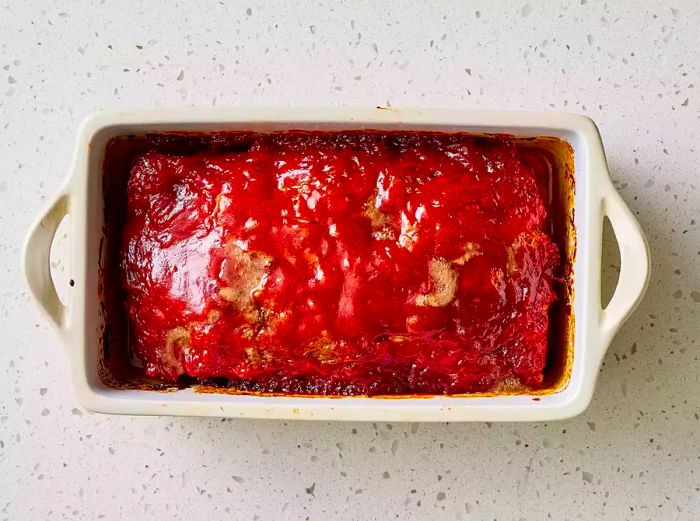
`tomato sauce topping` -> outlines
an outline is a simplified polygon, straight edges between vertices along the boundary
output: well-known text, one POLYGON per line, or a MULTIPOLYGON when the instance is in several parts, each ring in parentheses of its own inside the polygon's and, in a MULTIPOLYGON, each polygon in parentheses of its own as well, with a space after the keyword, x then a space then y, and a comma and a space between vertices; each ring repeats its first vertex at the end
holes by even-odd
POLYGON ((542 381, 548 342, 548 311, 555 297, 553 286, 560 260, 558 248, 552 241, 547 213, 548 173, 539 162, 528 159, 512 137, 424 133, 361 132, 293 132, 251 135, 244 150, 233 152, 208 151, 181 155, 149 151, 134 159, 128 183, 127 219, 122 232, 121 269, 131 348, 149 375, 172 383, 185 376, 199 380, 222 379, 231 387, 248 391, 333 395, 450 394, 534 386, 542 381))

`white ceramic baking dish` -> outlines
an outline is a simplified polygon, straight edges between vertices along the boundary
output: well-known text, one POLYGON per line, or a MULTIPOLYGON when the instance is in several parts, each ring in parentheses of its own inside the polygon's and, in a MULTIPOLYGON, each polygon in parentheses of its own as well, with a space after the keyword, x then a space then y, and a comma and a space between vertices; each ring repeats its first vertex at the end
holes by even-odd
POLYGON ((74 386, 80 404, 87 409, 102 413, 340 420, 407 421, 510 421, 551 420, 573 416, 583 411, 590 402, 601 362, 614 335, 642 298, 649 279, 650 261, 647 243, 639 225, 611 183, 601 140, 595 124, 585 116, 556 113, 500 112, 423 109, 347 108, 205 108, 197 109, 112 111, 99 113, 87 118, 80 127, 71 174, 64 186, 30 230, 23 251, 23 268, 30 290, 59 335, 68 352, 74 386), (574 149, 575 169, 574 223, 577 236, 573 288, 574 333, 573 356, 567 384, 551 394, 408 398, 326 397, 262 396, 196 392, 191 388, 170 392, 111 388, 101 381, 98 371, 98 343, 102 318, 98 298, 99 250, 103 226, 102 165, 106 141, 117 135, 172 131, 249 130, 263 132, 297 129, 341 130, 370 128, 384 130, 435 130, 449 132, 502 133, 524 136, 552 136, 566 140, 574 149), (56 229, 66 214, 71 216, 70 274, 75 283, 65 306, 60 300, 50 274, 49 255, 56 229), (621 269, 616 290, 605 310, 601 306, 601 258, 603 219, 608 216, 620 247, 621 269))

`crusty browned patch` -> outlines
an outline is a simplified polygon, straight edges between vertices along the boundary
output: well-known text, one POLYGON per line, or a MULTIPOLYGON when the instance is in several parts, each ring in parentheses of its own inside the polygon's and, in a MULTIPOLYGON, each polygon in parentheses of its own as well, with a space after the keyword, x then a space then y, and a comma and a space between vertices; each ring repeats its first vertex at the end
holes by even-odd
POLYGON ((392 222, 388 215, 382 212, 376 207, 375 198, 371 197, 365 204, 363 214, 370 222, 373 231, 372 234, 373 238, 379 240, 396 240, 398 236, 398 232, 396 224, 392 222))
POLYGON ((506 249, 507 257, 507 270, 509 275, 514 274, 517 270, 518 266, 516 260, 515 255, 518 249, 525 244, 526 238, 525 234, 520 234, 512 244, 506 249))
POLYGON ((493 390, 494 392, 501 393, 505 393, 517 391, 517 390, 522 388, 522 382, 517 378, 513 376, 507 376, 497 383, 493 390))
POLYGON ((330 338, 325 330, 320 338, 318 338, 309 343, 307 350, 304 352, 305 356, 310 356, 317 359, 322 363, 331 364, 337 363, 340 361, 335 350, 337 346, 337 342, 330 338))
POLYGON ((452 268, 451 263, 443 259, 438 258, 430 260, 429 271, 433 289, 430 293, 418 295, 415 302, 419 306, 443 307, 450 303, 455 295, 457 287, 458 275, 456 271, 452 268))
POLYGON ((452 260, 452 263, 459 265, 463 265, 474 257, 480 255, 481 255, 478 244, 471 242, 467 242, 464 248, 464 254, 456 259, 452 260))
POLYGON ((260 252, 252 252, 244 250, 234 243, 228 243, 225 248, 226 258, 222 267, 223 278, 229 285, 220 288, 218 293, 221 298, 241 311, 248 322, 253 323, 258 320, 258 312, 254 304, 254 299, 267 281, 268 269, 272 262, 270 257, 260 252))
POLYGON ((481 255, 478 243, 467 242, 464 248, 464 254, 457 258, 450 261, 439 258, 431 259, 429 266, 429 273, 433 289, 430 293, 419 295, 416 299, 416 305, 420 306, 443 307, 453 300, 456 293, 458 282, 458 274, 453 265, 463 265, 476 256, 481 255))
POLYGON ((507 255, 507 269, 509 274, 511 275, 517 272, 519 268, 516 258, 516 253, 523 247, 527 245, 533 246, 546 239, 546 237, 542 232, 536 231, 528 233, 521 233, 511 245, 507 247, 506 251, 507 255))
POLYGON ((180 353, 182 349, 189 346, 190 338, 190 333, 185 327, 176 327, 168 332, 163 351, 163 360, 171 367, 175 370, 178 375, 184 374, 184 368, 180 360, 180 353))
POLYGON ((260 366, 261 365, 263 366, 269 363, 273 360, 272 356, 267 352, 259 347, 253 346, 249 346, 244 349, 248 360, 252 365, 260 366))

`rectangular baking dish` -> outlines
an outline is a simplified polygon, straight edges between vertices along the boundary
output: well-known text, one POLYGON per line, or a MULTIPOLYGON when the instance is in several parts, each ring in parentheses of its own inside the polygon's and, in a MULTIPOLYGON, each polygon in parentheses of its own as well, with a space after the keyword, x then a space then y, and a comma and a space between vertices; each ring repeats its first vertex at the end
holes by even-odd
POLYGON ((600 136, 594 123, 588 117, 558 113, 498 112, 431 109, 390 109, 378 108, 257 108, 146 110, 101 112, 87 118, 80 127, 70 178, 29 232, 23 251, 23 270, 32 294, 58 333, 68 352, 74 387, 80 404, 89 410, 101 413, 338 420, 400 421, 528 421, 561 419, 579 414, 589 405, 602 359, 615 333, 641 300, 647 286, 650 267, 649 252, 643 232, 611 183, 600 136), (277 131, 292 130, 415 130, 488 134, 510 134, 521 137, 557 137, 569 143, 574 151, 574 194, 573 213, 576 242, 571 297, 574 320, 568 379, 559 387, 548 393, 379 398, 375 397, 321 397, 250 395, 225 392, 198 392, 195 387, 164 392, 141 388, 120 388, 106 384, 98 369, 105 317, 100 296, 100 269, 104 224, 102 168, 106 143, 114 136, 158 132, 277 131), (51 277, 49 261, 52 239, 61 220, 71 214, 71 276, 75 284, 65 305, 59 299, 51 277), (604 310, 601 306, 601 257, 603 218, 609 218, 620 248, 621 270, 616 291, 604 310))

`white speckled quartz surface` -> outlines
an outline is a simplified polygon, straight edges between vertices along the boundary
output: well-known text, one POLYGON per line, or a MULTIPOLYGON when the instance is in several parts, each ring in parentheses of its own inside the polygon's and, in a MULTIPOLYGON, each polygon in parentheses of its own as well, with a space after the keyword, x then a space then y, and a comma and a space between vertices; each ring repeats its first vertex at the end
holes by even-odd
MULTIPOLYGON (((3 335, 0 345, 0 519, 247 519, 686 520, 700 519, 700 228, 700 6, 695 0, 653 1, 495 2, 179 2, 25 2, 0 0, 0 313, 3 335), (28 225, 68 173, 77 123, 89 112, 112 107, 210 105, 371 105, 566 110, 591 115, 600 126, 615 183, 647 232, 654 262, 648 296, 609 348, 591 407, 576 419, 550 424, 403 424, 319 423, 173 418, 111 417, 87 413, 75 405, 62 346, 29 297, 19 274, 19 248, 28 225)), ((606 285, 609 291, 618 268, 612 240, 606 237, 606 285)), ((66 292, 71 268, 60 244, 53 264, 66 292)))

